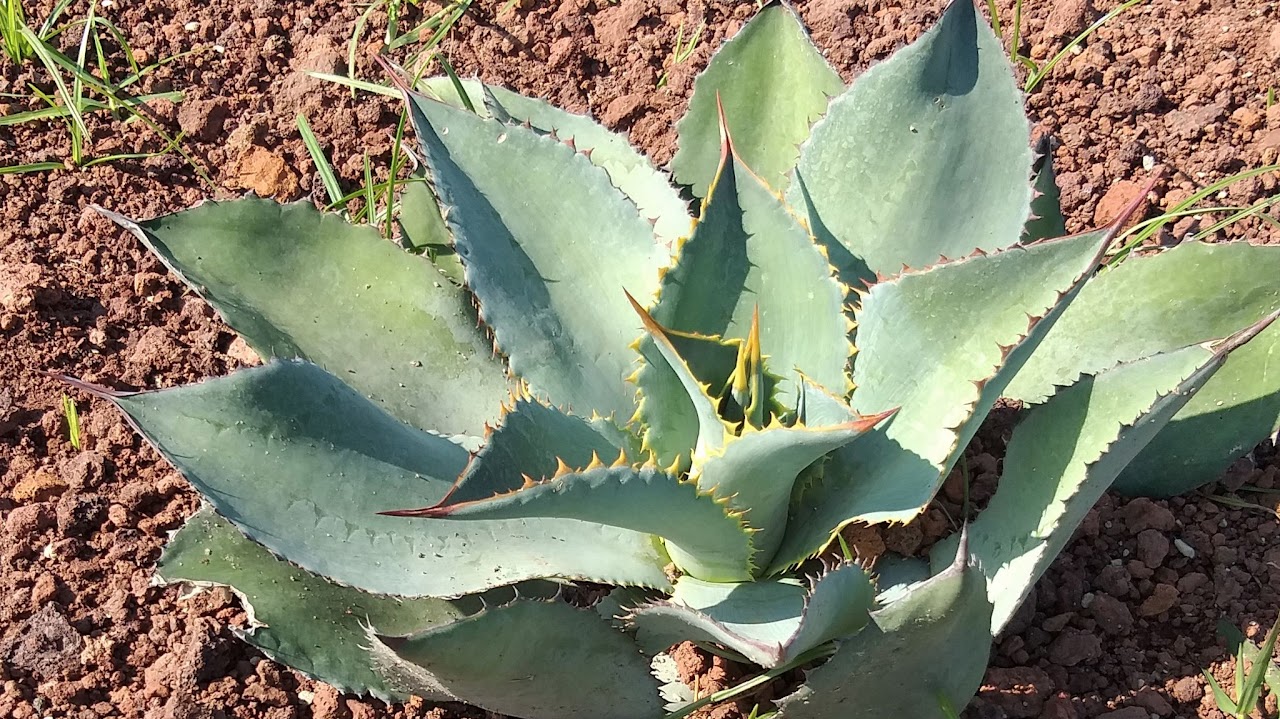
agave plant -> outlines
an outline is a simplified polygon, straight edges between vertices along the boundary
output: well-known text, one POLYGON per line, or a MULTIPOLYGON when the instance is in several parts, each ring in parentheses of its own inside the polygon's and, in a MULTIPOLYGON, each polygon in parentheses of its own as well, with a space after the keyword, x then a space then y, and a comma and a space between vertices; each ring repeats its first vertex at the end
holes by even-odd
POLYGON ((429 181, 405 190, 402 226, 409 251, 311 206, 245 198, 137 223, 116 216, 269 361, 192 387, 107 395, 209 502, 170 542, 158 572, 165 581, 232 586, 252 612, 243 638, 274 658, 350 693, 460 701, 519 717, 654 717, 699 706, 670 679, 669 647, 687 640, 759 667, 766 679, 801 666, 806 681, 775 703, 782 717, 941 717, 966 703, 982 678, 990 644, 1097 498, 1129 466, 1128 487, 1173 491, 1205 479, 1275 427, 1280 374, 1261 371, 1280 336, 1274 329, 1280 249, 1191 244, 1099 274, 1099 263, 1127 218, 1095 232, 1045 239, 1062 225, 1047 166, 1033 184, 1029 126, 1008 60, 969 0, 956 0, 933 29, 845 89, 786 4, 770 3, 719 51, 696 83, 671 167, 675 182, 699 203, 693 223, 681 190, 618 136, 585 118, 477 81, 431 80, 407 96, 429 181), (997 494, 973 523, 923 557, 884 558, 872 568, 827 550, 845 526, 909 522, 928 505, 992 406, 1003 396, 1034 404, 1011 437, 997 494))

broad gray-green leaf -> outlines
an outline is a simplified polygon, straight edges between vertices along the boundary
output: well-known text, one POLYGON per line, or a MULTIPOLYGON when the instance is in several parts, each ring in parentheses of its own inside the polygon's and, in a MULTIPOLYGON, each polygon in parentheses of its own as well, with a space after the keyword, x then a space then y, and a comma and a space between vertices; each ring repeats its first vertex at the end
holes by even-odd
MULTIPOLYGON (((663 242, 672 243, 689 233, 691 221, 687 205, 674 188, 666 174, 654 168, 649 158, 632 147, 626 136, 609 130, 591 118, 562 110, 541 99, 527 97, 497 86, 483 84, 477 80, 461 80, 462 84, 478 113, 484 116, 503 115, 508 122, 520 123, 527 122, 535 129, 554 134, 561 140, 571 140, 578 150, 589 155, 592 162, 607 171, 613 184, 637 205, 642 216, 654 221, 654 232, 663 242)), ((435 77, 423 81, 422 86, 444 101, 462 107, 450 77, 435 77)))
POLYGON ((990 251, 1017 243, 1028 217, 1032 191, 1029 181, 1032 158, 1029 127, 1021 94, 1000 41, 969 0, 953 0, 937 26, 857 79, 831 106, 803 146, 791 195, 792 205, 809 213, 810 224, 846 283, 896 273, 905 265, 922 268, 943 256, 961 258, 977 248, 990 251))
POLYGON ((786 3, 773 1, 760 10, 737 35, 722 45, 696 80, 687 113, 677 124, 678 150, 670 165, 678 182, 691 187, 696 197, 705 197, 716 171, 719 132, 717 102, 721 103, 742 158, 772 187, 784 187, 787 174, 795 165, 798 154, 796 146, 808 136, 811 124, 827 109, 829 99, 844 90, 843 82, 810 40, 800 20, 786 3))
MULTIPOLYGON (((219 585, 232 588, 239 596, 250 619, 250 628, 238 634, 274 660, 283 662, 346 693, 369 694, 388 702, 404 700, 409 696, 375 669, 366 642, 366 625, 389 634, 408 634, 476 612, 482 607, 478 598, 450 601, 429 598, 405 600, 383 595, 376 595, 332 583, 272 555, 207 507, 196 514, 172 537, 159 562, 156 574, 167 584, 185 582, 200 586, 219 585)), ((446 694, 423 697, 432 700, 451 700, 446 694)))
POLYGON ((580 469, 592 463, 593 459, 613 462, 621 451, 630 462, 641 459, 638 444, 634 437, 602 418, 584 419, 526 397, 520 397, 503 417, 501 425, 490 434, 485 444, 446 496, 450 504, 481 499, 520 488, 527 477, 533 480, 549 478, 562 466, 580 469))
POLYGON ((1092 507, 1121 471, 1221 366, 1226 355, 1198 345, 1119 366, 1060 391, 1046 403, 1033 409, 1014 431, 1003 464, 1003 473, 996 493, 969 530, 969 547, 988 577, 989 595, 994 606, 992 635, 998 635, 1092 507))
MULTIPOLYGON (((788 513, 793 487, 800 473, 820 458, 849 444, 891 415, 891 411, 820 428, 773 426, 760 430, 748 427, 741 436, 729 438, 722 449, 703 456, 695 454, 690 476, 697 483, 699 490, 725 499, 730 507, 743 512, 747 524, 756 530, 752 540, 757 552, 757 566, 762 570, 769 567, 774 553, 783 540, 788 522, 788 513)), ((677 562, 682 561, 672 553, 677 562)))
POLYGON ((655 546, 664 539, 672 558, 683 570, 709 581, 741 581, 749 579, 752 553, 751 533, 736 513, 732 513, 709 494, 701 494, 693 481, 681 481, 677 476, 653 467, 600 466, 579 471, 569 471, 542 482, 529 484, 513 492, 481 500, 452 504, 447 498, 439 504, 414 511, 412 515, 453 520, 523 520, 532 528, 549 519, 571 520, 649 534, 655 546))
MULTIPOLYGON (((1121 361, 1128 361, 1226 335, 1255 322, 1280 306, 1280 247, 1188 242, 1153 256, 1129 258, 1091 281, 1005 392, 1006 396, 1032 403, 1043 401, 1059 385, 1071 384, 1080 374, 1095 373, 1121 361)), ((1280 328, 1273 327, 1231 355, 1224 366, 1116 480, 1115 488, 1129 494, 1174 495, 1217 478, 1223 469, 1280 427, 1280 372, 1271 369, 1280 350, 1280 328)))
POLYGON ((629 636, 615 629, 591 609, 579 609, 561 601, 516 600, 455 622, 403 637, 380 636, 373 638, 402 659, 420 667, 423 674, 462 700, 492 712, 531 719, 595 719, 606 716, 622 719, 651 719, 663 713, 657 682, 649 671, 649 663, 629 636))
POLYGON ((670 586, 662 570, 669 560, 648 534, 566 520, 477 522, 466 525, 435 520, 382 516, 378 512, 436 504, 468 462, 468 452, 450 441, 403 424, 314 364, 279 361, 217 379, 173 389, 111 397, 141 432, 227 518, 250 537, 295 564, 346 585, 398 596, 460 596, 533 578, 558 577, 657 587, 670 586))
POLYGON ((1027 243, 1062 236, 1067 234, 1053 162, 1052 143, 1049 136, 1044 136, 1036 146, 1037 157, 1033 185, 1033 198, 1030 206, 1031 216, 1025 225, 1021 241, 1027 243))
POLYGON ((137 224, 112 213, 104 213, 129 230, 202 297, 263 357, 304 358, 325 368, 399 418, 422 429, 449 434, 480 435, 485 422, 496 419, 509 387, 501 362, 494 359, 491 344, 479 329, 469 295, 442 277, 427 260, 405 252, 379 237, 371 227, 350 225, 336 215, 321 213, 308 203, 281 205, 269 200, 252 198, 222 203, 208 202, 190 210, 137 224))
POLYGON ((996 254, 973 256, 878 283, 867 293, 856 313, 858 325, 852 408, 865 415, 900 408, 892 419, 832 456, 821 479, 795 503, 784 542, 773 563, 776 572, 824 548, 838 529, 851 522, 909 521, 927 504, 1005 386, 1097 265, 1098 257, 1115 230, 1011 247, 996 254))
POLYGON ((943 572, 916 586, 895 602, 872 614, 871 625, 839 644, 837 652, 824 664, 808 673, 802 688, 778 701, 779 719, 881 719, 885 717, 944 718, 941 707, 963 708, 981 684, 991 644, 988 628, 991 614, 984 577, 977 568, 967 566, 967 556, 962 552, 955 563, 943 572))
POLYGON ((658 302, 652 311, 655 321, 672 330, 746 340, 755 316, 759 319, 760 346, 769 359, 769 368, 781 377, 776 400, 785 406, 794 406, 799 392, 795 384, 797 370, 823 385, 842 392, 848 390, 847 369, 852 350, 848 340, 850 325, 843 311, 847 290, 832 274, 832 268, 810 234, 777 196, 739 157, 728 135, 722 135, 720 164, 692 236, 681 244, 675 264, 663 277, 658 302))
POLYGON ((628 620, 636 628, 638 639, 648 652, 657 653, 683 641, 696 640, 719 643, 766 668, 784 664, 807 651, 834 639, 853 635, 867 623, 875 592, 865 572, 853 563, 837 565, 807 585, 796 579, 787 578, 741 583, 711 583, 688 577, 678 579, 672 598, 635 607, 628 620))
POLYGON ((401 244, 407 250, 424 256, 446 277, 460 287, 465 283, 463 269, 452 246, 452 241, 440 212, 437 200, 427 184, 424 176, 420 171, 415 173, 412 179, 402 187, 400 197, 400 211, 397 218, 401 234, 401 244))
POLYGON ((634 391, 624 380, 632 373, 633 353, 629 344, 641 334, 640 325, 626 299, 625 291, 646 298, 657 290, 658 270, 667 261, 667 251, 655 240, 652 229, 628 199, 615 189, 606 172, 566 145, 524 127, 507 125, 415 95, 408 100, 429 170, 466 273, 466 280, 480 304, 480 313, 514 372, 528 381, 534 392, 582 414, 629 417, 635 410, 634 391))

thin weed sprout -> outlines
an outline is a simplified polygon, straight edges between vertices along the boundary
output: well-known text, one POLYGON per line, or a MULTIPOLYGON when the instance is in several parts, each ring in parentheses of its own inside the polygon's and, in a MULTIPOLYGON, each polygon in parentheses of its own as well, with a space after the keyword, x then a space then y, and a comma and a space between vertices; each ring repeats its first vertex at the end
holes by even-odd
POLYGON ((1109 266, 1116 265, 1146 243, 1168 225, 1183 217, 1194 217, 1207 214, 1225 214, 1226 216, 1191 235, 1191 240, 1204 240, 1233 224, 1255 217, 1260 221, 1280 228, 1280 221, 1268 212, 1280 203, 1280 194, 1269 196, 1246 206, 1225 205, 1221 206, 1197 207, 1200 203, 1223 192, 1238 182, 1269 173, 1280 172, 1280 164, 1272 164, 1239 172, 1216 181, 1198 190, 1160 215, 1137 223, 1120 236, 1117 248, 1106 261, 1109 266))
POLYGON ((670 56, 657 82, 657 89, 663 89, 668 83, 670 69, 684 63, 690 59, 696 50, 705 29, 705 23, 700 25, 686 40, 685 33, 686 25, 682 22, 677 31, 677 36, 670 56))
POLYGON ((1232 625, 1220 621, 1218 628, 1219 632, 1235 650, 1234 697, 1225 690, 1207 669, 1202 669, 1202 673, 1220 710, 1234 719, 1248 719, 1258 708, 1264 683, 1274 691, 1277 687, 1274 675, 1279 672, 1272 661, 1275 646, 1280 635, 1280 621, 1277 621, 1267 634, 1260 648, 1254 645, 1232 625))
POLYGON ((141 159, 172 153, 181 155, 204 182, 212 186, 212 180, 182 143, 182 134, 170 134, 148 114, 148 103, 158 100, 181 101, 183 92, 169 92, 134 95, 125 90, 155 70, 196 50, 171 56, 145 66, 139 64, 125 34, 109 20, 99 13, 97 0, 91 0, 85 17, 57 26, 70 1, 62 0, 38 29, 34 29, 23 16, 10 15, 12 6, 6 6, 2 12, 6 33, 11 29, 23 44, 24 58, 37 60, 47 72, 54 91, 47 92, 34 85, 28 87, 30 94, 14 99, 38 100, 47 107, 1 116, 0 126, 12 126, 36 121, 63 120, 67 126, 71 142, 70 155, 61 162, 45 161, 0 167, 0 174, 6 174, 84 168, 125 159, 141 159), (87 155, 91 137, 85 119, 86 113, 108 111, 122 117, 125 124, 140 122, 166 143, 155 152, 118 153, 97 157, 87 155), (122 77, 114 80, 108 43, 114 43, 129 71, 122 77), (78 34, 74 60, 53 44, 66 33, 78 34))
MULTIPOLYGON (((1032 93, 1065 58, 1074 52, 1096 32, 1121 14, 1139 4, 1145 0, 1125 0, 1072 39, 1045 63, 1041 64, 1029 57, 1021 54, 1021 45, 1023 38, 1021 34, 1023 0, 1015 0, 1013 11, 1013 20, 1009 28, 1009 47, 1010 57, 1014 64, 1023 66, 1028 74, 1023 87, 1025 92, 1032 93)), ((997 0, 986 0, 993 30, 1001 38, 1005 37, 1005 29, 1001 22, 997 0)))
MULTIPOLYGON (((410 82, 415 86, 436 62, 451 80, 462 101, 471 111, 475 111, 454 69, 438 47, 473 4, 475 0, 455 0, 405 31, 400 31, 406 8, 405 0, 375 0, 357 17, 348 45, 347 76, 308 71, 309 76, 349 88, 353 97, 359 90, 399 99, 401 91, 386 84, 359 79, 356 72, 359 41, 376 11, 385 7, 387 14, 387 24, 378 58, 381 63, 384 55, 417 43, 405 57, 403 66, 417 68, 410 82)), ((363 156, 360 184, 349 192, 345 190, 306 117, 299 115, 297 121, 299 133, 316 169, 328 199, 326 209, 339 211, 351 222, 374 225, 384 237, 390 239, 396 234, 396 220, 400 211, 400 199, 397 191, 412 183, 426 181, 417 175, 418 161, 405 145, 405 131, 409 123, 407 112, 402 109, 395 128, 386 179, 378 181, 372 157, 363 156)), ((416 0, 407 0, 416 6, 416 0)))

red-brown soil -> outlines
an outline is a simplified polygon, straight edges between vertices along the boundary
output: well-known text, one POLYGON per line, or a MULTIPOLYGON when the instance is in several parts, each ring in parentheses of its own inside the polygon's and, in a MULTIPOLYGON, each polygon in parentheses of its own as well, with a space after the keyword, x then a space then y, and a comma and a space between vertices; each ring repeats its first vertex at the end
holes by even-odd
MULTIPOLYGON (((365 150, 385 167, 397 112, 388 102, 305 78, 299 70, 339 71, 358 7, 330 0, 259 2, 121 2, 106 10, 147 61, 200 48, 149 77, 145 91, 187 90, 186 102, 153 108, 166 128, 189 134, 187 145, 218 183, 207 187, 175 156, 28 176, 0 177, 0 717, 265 719, 482 716, 475 710, 410 703, 402 709, 345 697, 266 661, 232 638, 227 626, 245 621, 232 598, 215 590, 183 600, 177 590, 150 587, 151 569, 166 538, 198 506, 194 492, 103 403, 78 395, 86 449, 70 448, 58 403, 63 387, 42 371, 65 373, 122 388, 165 387, 225 373, 254 358, 241 343, 132 239, 88 209, 90 202, 141 218, 174 211, 209 195, 232 196, 248 189, 286 199, 324 194, 293 123, 305 112, 345 181, 355 184, 365 150)), ((1232 665, 1213 634, 1218 618, 1257 629, 1275 620, 1280 578, 1280 524, 1274 514, 1230 510, 1196 494, 1164 503, 1104 498, 995 651, 987 686, 968 712, 972 717, 1220 717, 1198 674, 1206 666, 1226 680, 1232 665), (1195 550, 1189 559, 1171 545, 1176 538, 1195 550)), ((1265 91, 1280 84, 1280 9, 1261 0, 1150 0, 1105 27, 1028 98, 1039 131, 1055 134, 1064 204, 1073 231, 1111 217, 1145 177, 1144 158, 1175 170, 1157 189, 1152 212, 1231 172, 1275 162, 1280 148, 1280 106, 1265 107, 1265 91)), ((500 0, 479 2, 443 45, 458 69, 596 116, 629 135, 661 164, 673 154, 673 122, 682 112, 693 78, 715 48, 751 15, 753 3, 698 0, 525 0, 499 16, 500 0), (704 41, 661 90, 654 89, 682 22, 690 29, 706 22, 704 41)), ((937 16, 942 2, 812 1, 798 3, 819 44, 848 79, 922 32, 937 16)), ((1111 6, 1106 1, 1029 2, 1025 50, 1041 61, 1111 6)), ((61 124, 36 124, 0 129, 0 166, 68 157, 70 140, 61 124)), ((164 144, 144 130, 99 116, 90 119, 95 154, 155 150, 164 144)), ((994 422, 971 457, 980 488, 994 477, 1003 428, 994 422)), ((1241 465, 1224 482, 1274 486, 1278 467, 1270 448, 1261 448, 1256 469, 1241 465)), ((22 93, 28 80, 49 88, 44 72, 0 61, 0 92, 22 93)), ((1242 205, 1277 192, 1275 174, 1240 183, 1219 200, 1242 205)), ((386 17, 376 13, 360 52, 362 74, 377 75, 370 59, 386 17)), ((1228 229, 1231 238, 1268 242, 1274 233, 1253 223, 1228 229)), ((869 539, 907 548, 921 541, 908 529, 869 539)), ((1161 237, 1171 242, 1197 225, 1187 218, 1161 237)), ((0 113, 31 108, 0 95, 0 113)), ((45 0, 27 9, 38 22, 53 4, 45 0)))

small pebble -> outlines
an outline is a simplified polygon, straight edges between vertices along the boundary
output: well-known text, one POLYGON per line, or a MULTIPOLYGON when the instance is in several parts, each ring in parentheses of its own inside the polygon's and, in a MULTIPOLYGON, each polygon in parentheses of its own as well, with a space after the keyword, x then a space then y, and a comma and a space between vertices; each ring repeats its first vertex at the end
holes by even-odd
POLYGON ((1193 559, 1195 556, 1195 550, 1190 545, 1180 538, 1175 538, 1173 543, 1176 549, 1180 554, 1189 559, 1193 559))
POLYGON ((194 32, 200 30, 200 23, 197 21, 190 21, 184 25, 184 29, 189 32, 194 32))

